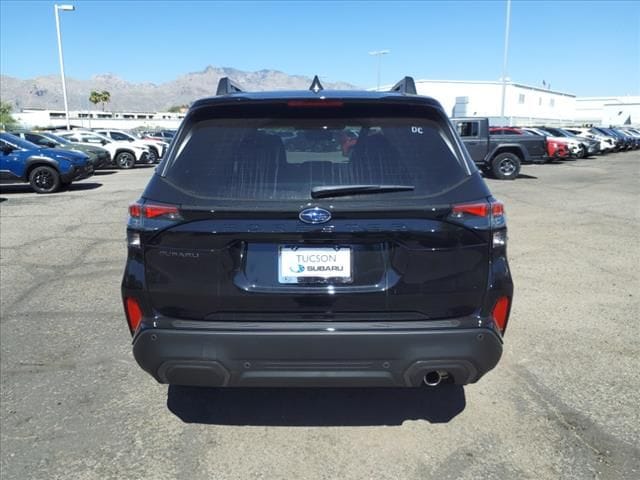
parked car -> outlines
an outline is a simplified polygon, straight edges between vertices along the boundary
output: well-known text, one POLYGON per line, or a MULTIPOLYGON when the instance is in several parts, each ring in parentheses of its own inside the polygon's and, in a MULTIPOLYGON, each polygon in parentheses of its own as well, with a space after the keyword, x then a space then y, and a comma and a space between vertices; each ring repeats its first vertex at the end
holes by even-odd
POLYGON ((166 141, 164 142, 170 143, 172 139, 173 139, 175 135, 175 131, 171 130, 161 130, 157 131, 146 131, 141 133, 141 138, 147 138, 155 140, 166 141))
POLYGON ((109 151, 113 162, 118 168, 125 169, 133 168, 136 163, 140 163, 149 164, 149 152, 148 148, 134 145, 129 142, 116 141, 92 131, 78 130, 58 132, 59 135, 75 143, 83 143, 89 145, 99 145, 105 148, 109 151))
POLYGON ((548 132, 552 138, 566 143, 570 156, 576 158, 584 158, 587 154, 588 146, 585 142, 578 139, 574 135, 559 128, 542 126, 537 128, 548 132))
POLYGON ((625 137, 614 130, 602 127, 593 127, 593 129, 603 134, 614 138, 615 142, 615 151, 623 151, 629 148, 629 142, 625 137))
POLYGON ((530 127, 523 127, 521 131, 527 133, 545 138, 546 144, 547 158, 551 161, 555 159, 568 159, 571 155, 568 143, 562 138, 555 137, 549 132, 540 128, 530 127))
POLYGON ((636 148, 640 148, 640 130, 630 127, 624 127, 620 129, 625 132, 627 134, 633 137, 636 143, 636 148))
POLYGON ((112 140, 117 141, 129 142, 135 145, 143 148, 146 147, 149 149, 149 163, 157 162, 163 156, 169 144, 163 141, 148 139, 141 139, 130 133, 121 130, 105 129, 96 129, 95 131, 100 134, 112 139, 112 140))
POLYGON ((67 139, 48 132, 18 131, 11 134, 33 143, 43 148, 55 148, 63 150, 76 151, 86 154, 90 159, 95 169, 106 167, 111 164, 111 158, 108 150, 101 147, 85 145, 71 142, 67 139))
POLYGON ((81 180, 91 176, 94 170, 88 156, 83 153, 49 148, 43 148, 3 131, 0 135, 0 183, 29 183, 36 193, 53 193, 75 181, 81 180))
POLYGON ((585 137, 596 140, 600 142, 600 152, 605 153, 611 152, 615 150, 616 146, 616 139, 597 130, 591 127, 568 127, 564 128, 569 132, 580 136, 585 137))
POLYGON ((581 142, 584 148, 585 157, 592 155, 597 155, 601 153, 600 146, 601 142, 595 139, 577 135, 563 128, 554 128, 569 137, 581 142))
POLYGON ((488 120, 487 118, 470 117, 471 118, 453 118, 452 121, 469 154, 478 167, 486 173, 500 179, 515 179, 519 174, 522 162, 544 163, 547 159, 545 139, 530 135, 525 135, 521 132, 513 131, 509 128, 499 130, 501 134, 490 134, 488 120))
POLYGON ((389 92, 323 91, 316 77, 313 91, 243 93, 223 77, 216 97, 199 100, 190 109, 161 168, 157 168, 139 200, 129 207, 128 253, 122 285, 122 298, 137 362, 160 383, 210 386, 416 386, 447 381, 463 384, 475 382, 498 363, 514 291, 506 254, 507 235, 503 204, 493 197, 437 100, 416 95, 414 80, 406 78, 389 92), (347 128, 357 131, 358 139, 346 158, 338 141, 330 151, 322 131, 338 139, 347 128), (280 134, 286 131, 308 139, 307 144, 285 147, 280 134))
POLYGON ((633 150, 638 149, 639 145, 635 136, 631 135, 629 132, 624 129, 620 128, 610 128, 609 130, 613 131, 617 134, 623 137, 625 144, 627 150, 633 150))

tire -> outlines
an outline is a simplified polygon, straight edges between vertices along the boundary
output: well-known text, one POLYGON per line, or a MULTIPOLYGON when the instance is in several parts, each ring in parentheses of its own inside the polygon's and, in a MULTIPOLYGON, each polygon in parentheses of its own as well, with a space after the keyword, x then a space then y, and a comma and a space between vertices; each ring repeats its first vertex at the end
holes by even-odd
POLYGON ((521 163, 519 157, 514 154, 506 152, 497 155, 491 162, 491 173, 496 179, 505 180, 514 180, 519 174, 521 167, 521 163))
POLYGON ((156 150, 152 148, 149 151, 148 157, 147 158, 147 162, 148 164, 152 164, 156 163, 158 159, 158 155, 156 150))
POLYGON ((32 188, 36 193, 40 194, 53 193, 59 190, 61 183, 60 175, 57 170, 50 166, 40 165, 32 169, 29 175, 29 182, 32 188))
POLYGON ((121 169, 130 169, 134 167, 135 163, 135 157, 132 153, 128 152, 121 152, 116 155, 115 162, 117 167, 121 169))

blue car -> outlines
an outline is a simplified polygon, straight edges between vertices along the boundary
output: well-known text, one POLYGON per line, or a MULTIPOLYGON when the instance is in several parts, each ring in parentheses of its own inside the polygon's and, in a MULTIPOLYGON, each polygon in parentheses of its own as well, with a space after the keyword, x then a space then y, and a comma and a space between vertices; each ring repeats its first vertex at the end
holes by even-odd
POLYGON ((83 153, 49 148, 43 148, 10 134, 2 132, 0 136, 0 183, 29 183, 36 193, 52 193, 72 182, 90 177, 94 171, 93 165, 88 156, 83 153))

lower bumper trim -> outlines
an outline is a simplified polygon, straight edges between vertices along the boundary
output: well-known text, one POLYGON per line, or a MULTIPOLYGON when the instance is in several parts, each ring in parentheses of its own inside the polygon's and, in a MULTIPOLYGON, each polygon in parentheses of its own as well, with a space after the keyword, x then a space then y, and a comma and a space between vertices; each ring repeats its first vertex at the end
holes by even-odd
POLYGON ((137 363, 161 383, 218 387, 229 386, 252 387, 290 387, 294 386, 355 387, 413 387, 421 385, 425 375, 432 371, 445 372, 457 384, 466 384, 475 382, 496 365, 502 353, 502 342, 496 333, 489 328, 436 330, 323 332, 285 331, 228 331, 156 329, 150 328, 138 333, 134 339, 133 350, 137 363))

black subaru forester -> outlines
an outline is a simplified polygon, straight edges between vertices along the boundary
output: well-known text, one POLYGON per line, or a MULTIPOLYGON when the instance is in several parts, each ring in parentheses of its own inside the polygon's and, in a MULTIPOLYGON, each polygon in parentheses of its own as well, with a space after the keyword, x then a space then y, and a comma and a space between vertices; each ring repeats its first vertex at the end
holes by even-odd
POLYGON ((416 94, 414 81, 408 76, 387 92, 324 90, 316 77, 309 91, 245 93, 227 78, 220 80, 217 96, 194 102, 167 153, 138 202, 129 207, 128 256, 122 284, 123 301, 137 363, 161 383, 206 386, 411 386, 475 382, 499 362, 514 289, 506 256, 506 227, 503 205, 494 199, 438 102, 416 94))

